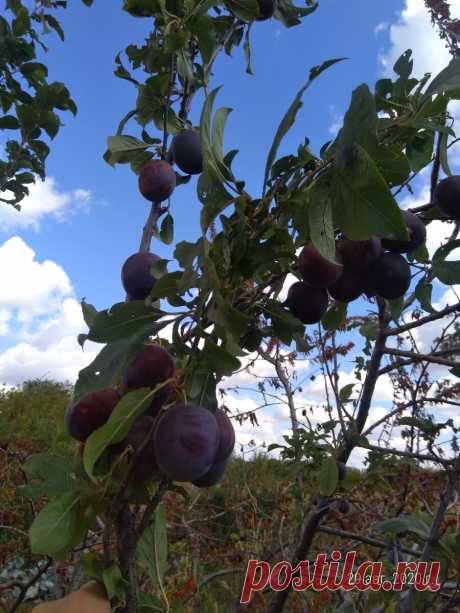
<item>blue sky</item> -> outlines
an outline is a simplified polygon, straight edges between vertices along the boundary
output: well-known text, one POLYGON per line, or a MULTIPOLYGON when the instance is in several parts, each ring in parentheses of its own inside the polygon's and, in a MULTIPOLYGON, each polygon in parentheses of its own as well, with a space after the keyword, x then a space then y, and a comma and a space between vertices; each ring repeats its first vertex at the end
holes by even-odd
MULTIPOLYGON (((96 0, 90 10, 77 0, 59 15, 67 39, 62 44, 54 34, 47 37, 49 52, 45 59, 52 80, 64 81, 80 109, 76 118, 63 113, 64 126, 53 143, 47 166, 48 180, 36 186, 23 204, 23 212, 0 210, 0 382, 15 385, 32 376, 74 380, 79 370, 89 362, 98 348, 90 344, 83 354, 76 343, 76 335, 84 330, 78 302, 84 297, 100 309, 124 299, 119 273, 124 260, 137 249, 149 205, 137 191, 137 179, 127 166, 109 167, 103 160, 107 136, 115 133, 119 121, 134 105, 136 88, 113 75, 115 55, 130 43, 141 43, 148 30, 148 21, 131 17, 120 10, 121 1, 109 10, 105 0, 96 0)), ((304 96, 304 105, 279 154, 294 152, 306 136, 315 151, 339 129, 353 89, 364 81, 373 87, 375 81, 390 70, 395 60, 407 47, 413 47, 416 74, 443 69, 450 57, 432 28, 421 0, 388 0, 384 2, 323 0, 318 10, 297 27, 288 30, 277 21, 255 22, 252 31, 254 77, 246 74, 242 49, 235 50, 232 59, 222 54, 216 62, 211 88, 223 85, 215 105, 233 107, 225 135, 225 150, 240 149, 233 167, 238 178, 246 180, 248 191, 256 198, 260 193, 266 156, 279 121, 313 66, 333 57, 349 57, 323 74, 304 96)), ((175 220, 175 242, 198 238, 200 205, 196 196, 196 177, 190 183, 175 190, 170 207, 175 220)), ((271 410, 257 441, 279 435, 281 429, 275 418, 287 417, 271 410)), ((404 206, 427 202, 427 174, 420 176, 414 197, 405 197, 404 206)), ((173 247, 155 243, 152 249, 162 257, 172 258, 173 247)), ((307 389, 308 398, 319 402, 324 393, 313 384, 307 389)), ((203 98, 197 95, 190 117, 197 123, 203 98)), ((382 394, 376 397, 377 409, 384 409, 390 401, 382 387, 382 394)), ((432 244, 442 239, 440 226, 433 229, 429 239, 432 244)), ((125 132, 140 137, 140 128, 132 121, 125 132)), ((249 395, 238 406, 252 408, 255 399, 249 395)), ((436 287, 436 298, 445 301, 446 287, 436 287)), ((344 365, 344 378, 350 377, 351 364, 344 365)))
MULTIPOLYGON (((117 7, 107 11, 107 3, 96 0, 90 10, 78 1, 71 2, 68 10, 60 13, 66 39, 63 44, 54 36, 48 36, 50 50, 46 57, 51 79, 65 81, 80 109, 75 119, 69 114, 63 115, 64 128, 55 140, 48 162, 48 174, 56 180, 60 192, 82 188, 91 192, 92 202, 89 214, 75 215, 65 224, 47 220, 41 224, 41 231, 26 230, 20 235, 39 255, 60 263, 71 278, 78 296, 85 296, 101 308, 124 297, 119 282, 119 269, 125 258, 137 249, 141 230, 149 205, 138 193, 135 175, 125 166, 109 167, 103 160, 107 136, 114 133, 121 117, 133 107, 136 92, 134 86, 113 76, 115 54, 131 42, 141 42, 148 31, 147 20, 132 18, 117 7)), ((401 3, 393 0, 384 4, 362 1, 347 3, 327 1, 299 27, 287 30, 277 21, 258 23, 253 27, 254 76, 246 75, 242 50, 237 50, 232 58, 221 56, 217 62, 213 85, 223 85, 216 104, 233 107, 225 135, 225 148, 241 150, 234 165, 238 176, 246 180, 249 191, 255 195, 260 191, 265 160, 277 124, 308 73, 309 68, 328 58, 346 56, 351 59, 326 72, 308 93, 297 123, 284 143, 284 151, 293 151, 307 135, 315 148, 331 138, 328 129, 333 121, 332 104, 338 112, 346 108, 352 88, 364 81, 374 84, 378 71, 378 52, 383 40, 373 34, 378 23, 391 20, 401 3)), ((199 206, 195 192, 196 178, 176 191, 172 203, 177 241, 197 237, 199 206)), ((198 121, 202 100, 197 97, 193 107, 193 120, 198 121)), ((173 248, 159 245, 155 249, 162 256, 170 257, 173 248)), ((127 128, 128 133, 140 135, 139 127, 133 121, 127 128)))

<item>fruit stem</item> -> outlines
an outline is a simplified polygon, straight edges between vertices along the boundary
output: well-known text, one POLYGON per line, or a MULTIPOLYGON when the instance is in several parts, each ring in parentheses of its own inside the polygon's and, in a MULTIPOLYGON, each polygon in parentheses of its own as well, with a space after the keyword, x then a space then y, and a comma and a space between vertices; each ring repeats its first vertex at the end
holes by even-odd
POLYGON ((162 214, 164 214, 168 209, 165 207, 161 207, 160 202, 153 202, 151 208, 149 215, 144 226, 141 240, 139 250, 139 252, 149 252, 151 243, 152 237, 155 232, 158 221, 162 214))

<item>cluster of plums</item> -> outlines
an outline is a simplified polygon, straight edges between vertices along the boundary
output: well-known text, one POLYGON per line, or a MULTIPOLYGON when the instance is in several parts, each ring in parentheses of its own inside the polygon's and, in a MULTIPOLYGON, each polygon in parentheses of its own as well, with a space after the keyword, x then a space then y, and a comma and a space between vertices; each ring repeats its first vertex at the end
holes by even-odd
MULTIPOLYGON (((223 476, 235 444, 235 433, 231 422, 224 410, 218 409, 213 413, 200 406, 184 403, 175 403, 175 395, 173 387, 168 384, 156 392, 147 410, 135 420, 126 438, 110 448, 111 454, 120 454, 130 447, 135 453, 131 456, 133 477, 142 481, 159 474, 176 481, 189 481, 199 487, 208 487, 216 484, 223 476), (162 411, 166 402, 172 406, 162 411)), ((141 353, 131 362, 124 375, 121 391, 111 388, 89 393, 66 409, 65 423, 70 436, 84 443, 90 435, 106 423, 124 393, 146 387, 153 388, 175 376, 175 364, 170 354, 161 346, 152 344, 145 347, 141 353)))
POLYGON ((426 241, 426 227, 419 217, 410 211, 402 211, 409 237, 406 241, 374 238, 362 241, 353 241, 343 237, 336 241, 336 256, 334 262, 325 259, 312 244, 306 245, 299 254, 297 269, 303 280, 295 283, 290 287, 285 304, 295 316, 305 324, 311 324, 319 322, 326 311, 330 297, 338 301, 347 303, 356 300, 363 292, 372 297, 376 295, 389 300, 401 297, 408 290, 411 280, 410 266, 402 254, 413 252, 426 241))
MULTIPOLYGON (((424 244, 426 239, 426 227, 422 220, 415 214, 409 211, 402 212, 410 240, 379 239, 375 238, 363 241, 353 241, 343 237, 336 241, 336 256, 334 262, 325 259, 312 244, 305 245, 298 257, 297 269, 302 279, 290 286, 285 304, 295 316, 305 324, 311 324, 319 322, 326 311, 330 297, 336 300, 347 303, 356 300, 363 292, 368 296, 378 296, 390 300, 403 296, 410 286, 411 276, 409 264, 402 254, 413 252, 424 244)), ((446 178, 439 182, 434 192, 433 205, 437 206, 446 219, 460 220, 460 174, 446 178)))

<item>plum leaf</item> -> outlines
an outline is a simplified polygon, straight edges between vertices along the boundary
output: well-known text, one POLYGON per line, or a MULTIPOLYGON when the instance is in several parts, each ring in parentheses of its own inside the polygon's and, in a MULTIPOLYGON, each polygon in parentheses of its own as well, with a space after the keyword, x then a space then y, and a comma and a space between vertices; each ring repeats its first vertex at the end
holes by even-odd
POLYGON ((152 397, 155 391, 148 388, 141 388, 126 394, 118 403, 111 414, 108 420, 103 426, 92 433, 88 438, 85 445, 83 460, 84 467, 86 472, 91 479, 95 482, 94 471, 95 465, 97 461, 108 446, 122 441, 127 435, 135 419, 145 411, 148 402, 152 397))
POLYGON ((327 456, 322 462, 319 475, 319 488, 322 495, 331 496, 337 487, 339 480, 338 468, 336 460, 332 456, 327 456))

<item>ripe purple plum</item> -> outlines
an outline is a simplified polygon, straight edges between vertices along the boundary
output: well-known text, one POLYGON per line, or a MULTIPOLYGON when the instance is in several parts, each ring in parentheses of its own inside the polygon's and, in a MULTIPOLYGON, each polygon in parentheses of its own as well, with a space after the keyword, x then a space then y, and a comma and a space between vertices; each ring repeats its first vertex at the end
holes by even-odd
POLYGON ((195 481, 207 473, 214 463, 219 443, 219 430, 217 421, 212 413, 203 407, 191 404, 178 404, 168 410, 159 418, 154 435, 155 456, 159 467, 164 474, 176 481, 195 481))
POLYGON ((144 300, 151 292, 155 284, 156 280, 151 271, 153 264, 161 258, 151 252, 140 252, 132 255, 124 262, 121 273, 121 278, 123 287, 130 299, 135 300, 144 300))
POLYGON ((171 145, 171 149, 174 161, 182 172, 189 175, 202 173, 203 168, 203 164, 200 133, 192 128, 181 132, 174 137, 171 145))
POLYGON ((176 186, 176 175, 173 169, 169 163, 163 160, 151 160, 142 165, 140 170, 138 183, 140 193, 148 200, 152 202, 160 202, 165 200, 170 197, 176 186))
POLYGON ((365 279, 358 269, 347 266, 338 280, 327 289, 332 298, 341 302, 350 302, 356 300, 363 292, 365 288, 365 279))
POLYGON ((434 191, 433 197, 433 201, 446 216, 451 219, 456 220, 460 220, 460 175, 454 175, 445 178, 438 183, 434 191))
POLYGON ((390 300, 398 298, 404 295, 410 285, 411 279, 410 269, 409 265, 403 256, 399 254, 387 252, 381 255, 374 264, 372 270, 372 286, 376 294, 381 297, 390 300))
POLYGON ((82 397, 78 402, 71 405, 67 408, 65 415, 65 423, 67 430, 71 436, 77 440, 84 442, 93 432, 105 424, 108 420, 114 408, 121 398, 121 394, 114 388, 109 388, 100 391, 92 392, 82 397))
POLYGON ((299 255, 298 262, 298 267, 300 274, 305 282, 314 287, 328 287, 337 281, 343 271, 343 265, 339 262, 333 262, 328 260, 321 255, 314 245, 310 243, 303 248, 299 255))
POLYGON ((275 4, 274 0, 258 0, 259 9, 259 13, 255 20, 261 21, 268 20, 273 16, 275 8, 275 4))
POLYGON ((387 250, 396 253, 409 253, 417 249, 425 243, 426 239, 426 226, 419 217, 410 211, 402 211, 403 218, 410 238, 406 240, 382 239, 382 246, 387 250))
POLYGON ((210 487, 216 485, 223 477, 229 462, 229 458, 219 461, 215 462, 211 467, 208 472, 198 479, 191 482, 198 487, 210 487))
POLYGON ((148 345, 136 356, 127 369, 123 380, 126 391, 130 391, 144 387, 148 387, 152 388, 172 377, 175 372, 175 367, 173 359, 169 353, 162 347, 156 344, 148 345))
POLYGON ((214 416, 217 422, 219 434, 219 443, 215 459, 215 462, 219 463, 229 458, 235 446, 235 433, 233 425, 226 412, 221 409, 217 409, 214 414, 214 416))
POLYGON ((327 309, 328 301, 328 296, 325 288, 315 288, 308 285, 304 282, 299 281, 293 284, 289 289, 286 301, 283 304, 288 307, 292 314, 305 324, 311 324, 319 322, 327 309))

